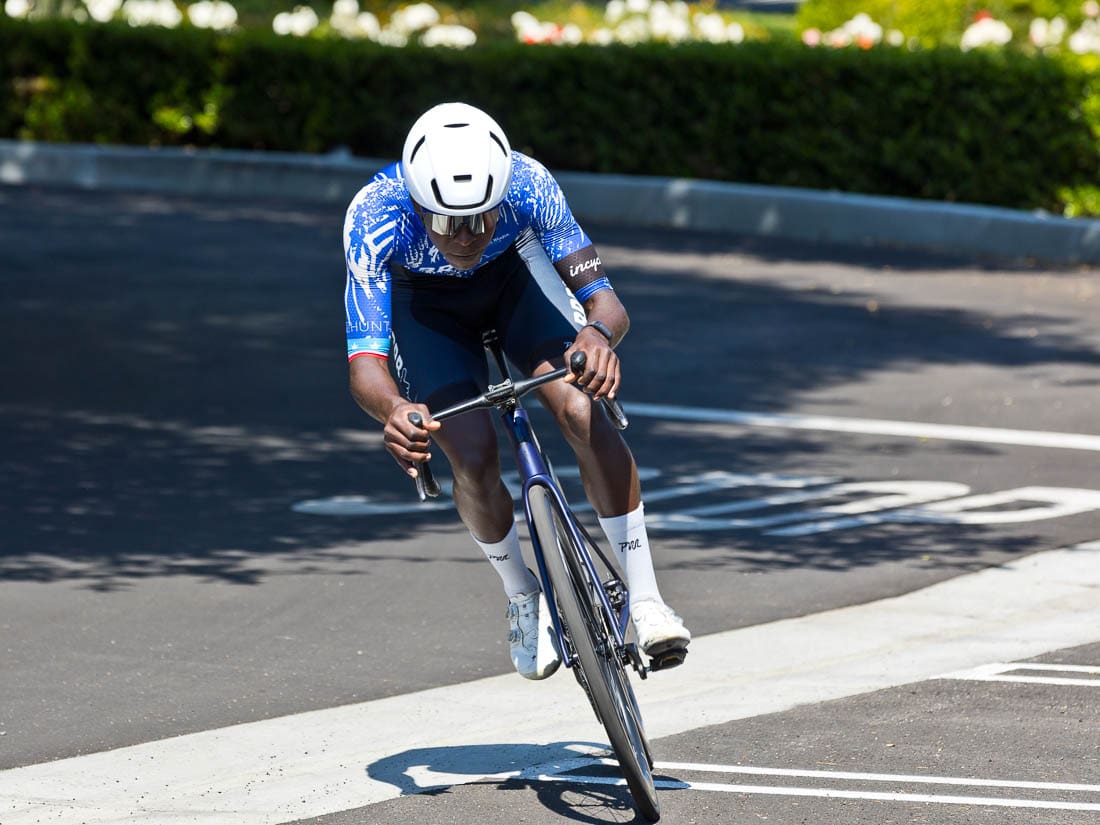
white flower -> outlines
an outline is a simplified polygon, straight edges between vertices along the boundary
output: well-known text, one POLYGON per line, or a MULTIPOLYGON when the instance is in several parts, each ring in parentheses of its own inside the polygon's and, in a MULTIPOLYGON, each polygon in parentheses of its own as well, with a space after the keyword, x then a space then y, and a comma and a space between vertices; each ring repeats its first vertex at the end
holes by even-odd
POLYGON ((420 38, 420 43, 427 47, 443 46, 454 48, 464 48, 474 45, 477 39, 476 33, 469 28, 459 25, 436 25, 429 28, 420 38))
POLYGON ((560 42, 569 45, 576 45, 582 43, 584 39, 583 31, 578 25, 571 23, 565 25, 562 29, 560 35, 560 42))
MULTIPOLYGON (((835 48, 844 48, 854 43, 863 48, 869 48, 883 40, 883 28, 865 13, 859 13, 838 28, 817 36, 809 35, 810 40, 817 40, 816 44, 808 42, 805 32, 802 40, 809 45, 816 45, 822 41, 835 48)), ((901 37, 899 32, 896 37, 901 37)))
POLYGON ((964 32, 961 39, 960 48, 964 51, 991 45, 1002 46, 1011 41, 1012 33, 1008 25, 1001 21, 991 18, 983 18, 970 25, 964 32))
POLYGON ((520 10, 514 13, 510 16, 510 21, 514 29, 520 31, 537 26, 539 22, 537 18, 529 12, 520 10))
POLYGON ((822 32, 816 28, 810 28, 803 31, 801 35, 801 39, 804 44, 811 47, 818 47, 822 41, 822 32))
POLYGON ((726 42, 727 38, 726 24, 720 14, 716 12, 709 13, 697 12, 692 19, 697 34, 703 39, 713 43, 721 43, 726 42))
POLYGON ((644 14, 649 10, 650 4, 650 0, 625 0, 626 9, 629 13, 636 14, 644 14))
POLYGON ((726 34, 727 42, 736 44, 744 41, 745 36, 744 27, 735 21, 730 23, 726 27, 726 34))
POLYGON ((364 11, 357 14, 356 21, 358 27, 366 37, 373 39, 377 38, 381 31, 381 26, 377 17, 372 12, 364 11))
POLYGON ((1039 48, 1058 46, 1065 37, 1066 29, 1066 20, 1059 16, 1050 21, 1043 18, 1033 19, 1029 27, 1029 38, 1032 43, 1039 48))
POLYGON ((22 18, 27 16, 33 7, 31 0, 7 0, 4 6, 5 13, 14 18, 22 18))
POLYGON ((291 12, 283 12, 276 15, 273 22, 273 30, 280 35, 291 35, 301 37, 306 36, 318 26, 320 21, 316 13, 310 6, 298 6, 291 12))
POLYGON ((588 42, 596 45, 607 46, 614 42, 614 36, 611 30, 605 27, 599 27, 591 32, 588 37, 588 42))
POLYGON ((167 28, 175 28, 182 20, 182 14, 171 0, 127 0, 123 4, 121 10, 124 17, 131 26, 159 26, 167 28))
POLYGON ((887 31, 885 39, 889 46, 900 47, 904 45, 905 41, 905 36, 901 31, 894 29, 887 31))
POLYGON ((626 14, 626 7, 625 0, 609 0, 605 10, 605 18, 608 24, 614 25, 620 21, 626 14))
POLYGON ((357 0, 337 0, 333 7, 333 12, 329 22, 332 28, 340 34, 346 37, 353 38, 361 37, 376 38, 381 28, 377 17, 368 11, 360 12, 357 0))
POLYGON ((649 9, 649 23, 652 35, 656 39, 663 40, 674 43, 689 40, 691 36, 691 29, 687 17, 683 16, 679 7, 675 7, 662 0, 656 0, 649 9))
POLYGON ((629 17, 618 25, 614 31, 614 36, 617 41, 627 44, 634 44, 643 42, 649 39, 649 28, 646 19, 641 17, 629 17))
POLYGON ((1086 0, 1082 7, 1083 14, 1088 18, 1095 18, 1100 17, 1100 3, 1095 0, 1086 0))
POLYGON ((874 22, 870 16, 864 13, 859 13, 841 27, 852 41, 863 44, 881 42, 883 31, 881 26, 874 22))
POLYGON ((1083 21, 1081 28, 1070 36, 1068 43, 1069 48, 1077 54, 1094 53, 1100 53, 1100 21, 1093 19, 1083 21))
POLYGON ((389 27, 392 31, 405 35, 422 29, 426 29, 439 23, 440 17, 439 12, 428 3, 418 3, 400 8, 392 15, 389 27))
POLYGON ((122 0, 84 0, 89 14, 93 20, 103 23, 112 20, 122 6, 122 0))
POLYGON ((379 44, 394 47, 405 47, 408 43, 408 38, 406 34, 398 32, 387 26, 380 31, 376 39, 379 44))
POLYGON ((238 16, 234 7, 223 0, 201 0, 188 8, 188 17, 195 27, 219 30, 227 30, 233 28, 237 22, 238 16))

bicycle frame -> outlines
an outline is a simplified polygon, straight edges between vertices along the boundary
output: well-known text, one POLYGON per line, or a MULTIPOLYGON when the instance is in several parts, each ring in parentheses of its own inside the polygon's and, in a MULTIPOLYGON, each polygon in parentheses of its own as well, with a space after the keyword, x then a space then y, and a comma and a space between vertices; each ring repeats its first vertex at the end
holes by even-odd
MULTIPOLYGON (((501 419, 513 449, 521 482, 525 516, 531 538, 543 591, 548 602, 564 664, 568 667, 573 667, 573 657, 569 654, 561 625, 552 584, 547 572, 543 555, 547 552, 557 552, 557 548, 542 548, 533 525, 529 492, 536 485, 549 493, 551 503, 562 522, 571 533, 577 547, 582 548, 581 559, 593 581, 600 583, 602 579, 588 550, 589 542, 570 509, 531 428, 527 412, 517 404, 516 408, 501 412, 501 419)), ((626 628, 630 617, 626 603, 617 613, 603 587, 598 590, 602 608, 614 633, 616 650, 624 647, 626 628)))

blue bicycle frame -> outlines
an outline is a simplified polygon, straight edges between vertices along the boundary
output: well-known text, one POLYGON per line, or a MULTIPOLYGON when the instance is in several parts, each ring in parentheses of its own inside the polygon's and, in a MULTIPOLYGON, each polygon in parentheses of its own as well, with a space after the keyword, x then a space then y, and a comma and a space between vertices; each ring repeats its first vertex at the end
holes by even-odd
MULTIPOLYGON (((518 401, 521 396, 535 388, 561 378, 570 371, 566 367, 540 376, 513 383, 494 331, 484 335, 485 346, 493 356, 504 379, 501 384, 490 386, 486 394, 432 414, 437 422, 476 409, 493 408, 499 410, 504 427, 514 452, 522 487, 525 517, 531 537, 543 590, 550 605, 555 629, 566 666, 573 667, 574 659, 568 652, 552 585, 545 564, 544 553, 559 550, 541 546, 534 526, 529 493, 535 486, 545 490, 560 522, 567 528, 591 581, 599 585, 602 581, 588 548, 599 549, 572 513, 531 427, 528 415, 518 401)), ((613 632, 616 651, 624 651, 626 630, 629 619, 629 597, 620 579, 623 597, 618 610, 612 603, 604 586, 596 587, 607 623, 613 632)), ((421 502, 440 494, 440 489, 427 462, 418 465, 416 485, 421 502)), ((627 427, 627 419, 617 402, 604 399, 604 406, 618 429, 627 427)), ((409 420, 419 427, 423 423, 418 413, 412 413, 409 420)), ((583 360, 574 367, 583 370, 583 360)), ((600 554, 610 570, 612 565, 600 554)), ((638 671, 645 678, 645 669, 638 671)))
MULTIPOLYGON (((569 531, 576 547, 584 549, 579 556, 593 582, 602 581, 589 552, 590 540, 576 521, 531 428, 526 410, 517 405, 515 409, 503 411, 501 417, 515 456, 522 487, 525 516, 531 538, 543 591, 547 599, 565 666, 572 667, 574 657, 569 653, 558 613, 553 586, 545 566, 544 552, 558 552, 558 548, 543 548, 534 527, 530 497, 530 489, 537 486, 546 491, 560 521, 569 531)), ((616 650, 623 648, 629 615, 627 598, 617 613, 603 587, 597 587, 601 605, 614 633, 616 650)))

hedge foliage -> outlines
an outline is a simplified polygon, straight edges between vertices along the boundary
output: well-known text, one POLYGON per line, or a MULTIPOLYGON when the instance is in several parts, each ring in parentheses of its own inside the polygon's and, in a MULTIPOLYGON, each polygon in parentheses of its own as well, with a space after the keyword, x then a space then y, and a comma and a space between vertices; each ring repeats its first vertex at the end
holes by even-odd
POLYGON ((2 21, 0 30, 0 136, 42 140, 147 145, 179 145, 322 152, 344 145, 360 156, 397 157, 407 127, 424 108, 445 99, 465 99, 494 113, 517 147, 562 170, 705 178, 1094 214, 1100 203, 1100 84, 1095 64, 1068 58, 1039 58, 1001 52, 808 49, 797 44, 544 48, 505 45, 464 50, 391 49, 358 42, 282 39, 264 34, 217 35, 190 28, 169 31, 126 27, 2 21))

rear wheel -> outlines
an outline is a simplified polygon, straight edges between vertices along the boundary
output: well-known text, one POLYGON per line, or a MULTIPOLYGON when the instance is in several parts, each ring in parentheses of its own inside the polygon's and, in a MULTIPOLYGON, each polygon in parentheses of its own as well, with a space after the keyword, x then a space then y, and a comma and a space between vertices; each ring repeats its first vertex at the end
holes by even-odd
POLYGON ((661 817, 652 775, 649 751, 639 710, 623 663, 620 658, 598 594, 599 582, 593 581, 589 570, 581 560, 581 552, 546 491, 534 486, 530 492, 530 502, 534 525, 567 637, 576 658, 574 669, 606 731, 639 813, 652 823, 661 817))

